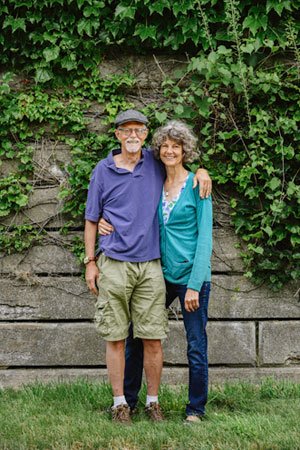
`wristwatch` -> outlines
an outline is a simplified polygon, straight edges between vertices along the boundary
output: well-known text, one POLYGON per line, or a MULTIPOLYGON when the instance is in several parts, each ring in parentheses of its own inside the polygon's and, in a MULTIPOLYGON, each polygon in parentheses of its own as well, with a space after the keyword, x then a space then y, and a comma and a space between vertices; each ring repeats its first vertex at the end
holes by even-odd
POLYGON ((83 261, 86 266, 89 262, 93 261, 96 261, 97 259, 98 258, 94 256, 94 257, 85 256, 83 260, 83 261))

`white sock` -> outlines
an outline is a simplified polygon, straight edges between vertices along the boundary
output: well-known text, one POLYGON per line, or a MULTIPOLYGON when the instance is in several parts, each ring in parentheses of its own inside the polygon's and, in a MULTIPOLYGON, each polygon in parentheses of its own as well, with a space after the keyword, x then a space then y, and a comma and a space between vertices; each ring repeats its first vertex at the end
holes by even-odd
POLYGON ((124 395, 120 396, 115 396, 113 397, 114 403, 113 407, 116 407, 122 404, 127 404, 126 400, 124 395))
POLYGON ((158 396, 153 396, 147 395, 146 400, 146 406, 149 406, 151 402, 152 403, 158 403, 158 396))

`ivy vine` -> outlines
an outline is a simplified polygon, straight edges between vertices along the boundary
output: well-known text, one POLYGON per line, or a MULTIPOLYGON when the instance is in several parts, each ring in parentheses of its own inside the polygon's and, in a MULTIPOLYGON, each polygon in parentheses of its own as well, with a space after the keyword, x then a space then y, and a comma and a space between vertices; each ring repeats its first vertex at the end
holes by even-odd
MULTIPOLYGON (((230 199, 232 225, 245 244, 243 254, 247 276, 256 283, 267 282, 276 290, 291 280, 299 278, 299 128, 300 114, 299 86, 300 72, 299 23, 297 17, 300 1, 198 0, 122 0, 118 2, 94 0, 9 0, 0 6, 1 16, 0 63, 10 70, 3 73, 0 85, 0 102, 2 113, 0 118, 1 158, 4 166, 10 160, 14 170, 2 174, 0 181, 0 216, 5 219, 19 212, 27 203, 34 186, 41 182, 35 175, 36 168, 33 156, 34 143, 46 136, 69 145, 73 162, 67 167, 68 181, 61 183, 60 197, 65 201, 64 212, 70 216, 69 226, 76 227, 76 220, 82 217, 90 170, 100 158, 105 157, 114 144, 108 127, 118 110, 134 105, 126 100, 126 91, 134 87, 135 80, 127 69, 122 75, 103 76, 98 67, 100 61, 108 55, 120 52, 142 54, 163 51, 174 56, 187 54, 187 63, 171 78, 165 77, 161 89, 162 101, 160 105, 146 104, 144 112, 149 115, 152 129, 169 118, 180 118, 191 124, 198 135, 202 151, 201 164, 208 168, 218 189, 233 193, 230 199), (90 131, 84 113, 94 101, 101 107, 101 118, 109 133, 99 134, 90 131)), ((44 235, 34 223, 16 226, 13 221, 8 225, 1 225, 0 245, 3 252, 23 251, 44 235)), ((76 255, 83 252, 77 240, 74 245, 76 255)))

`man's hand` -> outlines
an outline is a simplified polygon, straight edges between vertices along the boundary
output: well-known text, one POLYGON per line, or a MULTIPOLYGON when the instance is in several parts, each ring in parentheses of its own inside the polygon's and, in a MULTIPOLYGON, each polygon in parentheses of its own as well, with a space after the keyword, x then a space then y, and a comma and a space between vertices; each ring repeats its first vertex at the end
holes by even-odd
POLYGON ((185 295, 184 306, 186 311, 188 312, 192 312, 196 311, 199 307, 199 292, 188 288, 185 295))
POLYGON ((105 219, 101 218, 98 223, 98 232, 99 234, 104 236, 105 235, 109 235, 114 231, 114 227, 108 222, 105 219))
POLYGON ((85 277, 87 285, 89 289, 93 294, 98 295, 97 282, 97 281, 99 274, 99 270, 95 262, 94 261, 90 261, 86 266, 86 270, 85 277))
POLYGON ((195 176, 193 180, 193 188, 195 188, 200 183, 200 187, 199 194, 202 199, 207 198, 211 194, 212 188, 212 181, 208 173, 205 169, 198 169, 195 176))

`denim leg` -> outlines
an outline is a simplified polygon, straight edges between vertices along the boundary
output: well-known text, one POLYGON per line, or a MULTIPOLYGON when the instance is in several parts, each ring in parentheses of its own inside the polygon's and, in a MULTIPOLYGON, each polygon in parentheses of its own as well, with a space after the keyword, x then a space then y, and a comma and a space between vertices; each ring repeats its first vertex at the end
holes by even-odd
POLYGON ((186 408, 186 415, 201 414, 205 414, 205 406, 207 402, 208 390, 208 368, 207 345, 207 336, 206 329, 208 314, 208 305, 210 290, 210 283, 204 283, 199 294, 199 302, 200 306, 198 310, 192 313, 189 313, 185 311, 183 303, 181 302, 185 327, 186 331, 188 346, 187 353, 189 364, 189 403, 186 408))
POLYGON ((174 300, 174 299, 178 297, 179 295, 180 289, 179 291, 178 286, 182 287, 183 286, 173 284, 168 282, 169 281, 165 280, 166 288, 166 308, 169 308, 174 300))
POLYGON ((129 331, 129 335, 126 341, 125 360, 124 394, 127 402, 131 409, 135 408, 138 400, 138 394, 140 390, 142 382, 143 366, 143 344, 142 340, 138 338, 134 339, 133 336, 133 328, 131 323, 129 331))
POLYGON ((199 309, 193 312, 187 312, 184 307, 184 299, 186 290, 186 286, 182 286, 178 285, 178 294, 180 299, 183 317, 187 340, 187 353, 189 365, 189 402, 186 408, 186 415, 201 415, 205 414, 205 406, 207 401, 208 389, 208 369, 207 346, 207 338, 206 329, 208 313, 208 305, 210 289, 210 282, 205 282, 199 294, 199 309))
MULTIPOLYGON (((136 405, 138 400, 138 395, 141 388, 142 383, 143 365, 143 343, 141 339, 137 338, 133 339, 133 328, 131 323, 129 331, 129 335, 126 341, 125 360, 124 394, 127 402, 132 410, 136 405)), ((178 295, 174 289, 170 289, 167 292, 166 303, 166 307, 170 307, 169 306, 177 295, 178 295)))

